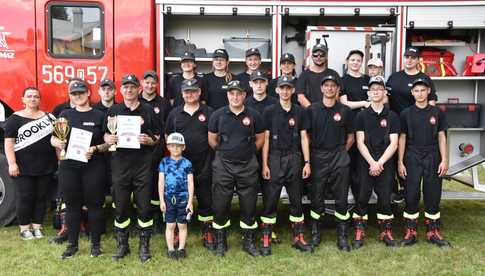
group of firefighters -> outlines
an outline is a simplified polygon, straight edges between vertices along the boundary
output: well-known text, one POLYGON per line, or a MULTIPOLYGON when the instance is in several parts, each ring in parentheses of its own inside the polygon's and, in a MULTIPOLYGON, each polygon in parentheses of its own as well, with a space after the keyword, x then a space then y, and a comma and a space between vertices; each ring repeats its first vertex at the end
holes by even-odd
MULTIPOLYGON (((434 105, 437 98, 432 80, 418 70, 419 50, 408 48, 404 55, 404 69, 391 75, 387 81, 381 76, 383 64, 379 59, 370 59, 367 65, 371 76, 361 74, 364 53, 355 49, 347 57, 347 73, 342 77, 327 66, 328 50, 325 45, 317 44, 312 49, 312 64, 296 79, 294 55, 286 53, 281 56, 281 76, 271 81, 260 68, 261 56, 257 48, 246 50, 246 71, 235 76, 228 70, 229 56, 224 49, 215 50, 213 58, 213 72, 202 76, 197 74, 194 54, 186 51, 181 59, 182 73, 170 78, 164 98, 157 94, 158 75, 151 70, 144 73, 141 83, 134 74, 125 75, 121 80, 122 103, 114 103, 115 85, 111 80, 102 80, 99 90, 101 102, 90 108, 88 90, 83 80, 73 80, 69 85, 70 102, 61 105, 53 112, 54 116, 66 118, 71 126, 91 131, 93 135, 87 165, 71 160, 60 161, 59 180, 63 199, 67 207, 66 219, 69 244, 62 257, 72 257, 77 251, 82 207, 87 206, 93 256, 101 255, 100 238, 104 221, 100 212, 104 198, 103 182, 111 182, 115 217, 114 225, 117 248, 113 260, 121 259, 129 253, 129 226, 135 223, 129 212, 134 202, 137 211, 136 222, 140 238, 139 257, 143 263, 151 258, 149 244, 155 221, 161 217, 159 205, 163 195, 158 196, 158 165, 164 154, 164 137, 174 132, 181 133, 185 139, 184 157, 192 163, 196 197, 198 203, 197 218, 202 223, 203 245, 221 257, 228 250, 227 231, 231 223, 230 216, 231 202, 235 192, 239 197, 240 227, 243 231, 243 250, 252 256, 269 255, 275 238, 273 228, 277 221, 277 207, 283 186, 289 198, 289 218, 293 234, 292 247, 305 252, 312 252, 321 243, 321 220, 325 212, 325 200, 334 199, 338 249, 347 251, 363 246, 368 212, 368 203, 374 191, 377 195, 377 220, 380 227, 379 239, 389 246, 399 246, 392 233, 393 212, 391 195, 396 192, 398 183, 404 191, 405 205, 405 233, 401 245, 416 244, 420 196, 422 187, 427 240, 439 246, 450 246, 440 233, 440 217, 441 181, 447 170, 446 137, 446 118, 434 105), (120 115, 141 116, 140 150, 120 148, 108 154, 107 149, 118 142, 118 136, 106 127, 110 118, 120 115), (302 192, 305 184, 309 186, 310 218, 305 220, 302 204, 302 192), (258 225, 257 199, 260 191, 264 199, 258 225), (305 241, 305 222, 310 223, 311 241, 305 241), (352 220, 355 234, 350 245, 347 234, 352 220), (349 213, 349 189, 355 200, 355 209, 349 213), (261 229, 261 249, 256 245, 257 229, 261 229)), ((66 148, 66 142, 53 135, 50 142, 58 150, 66 148)))

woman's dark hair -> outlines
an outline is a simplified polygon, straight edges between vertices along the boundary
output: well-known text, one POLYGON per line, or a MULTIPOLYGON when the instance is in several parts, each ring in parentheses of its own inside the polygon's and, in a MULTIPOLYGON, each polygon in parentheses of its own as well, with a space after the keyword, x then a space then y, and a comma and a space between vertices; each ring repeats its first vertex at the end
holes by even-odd
POLYGON ((34 90, 40 93, 39 89, 36 87, 28 87, 24 89, 22 95, 23 96, 25 96, 26 92, 30 90, 34 90))
POLYGON ((356 54, 360 56, 362 58, 364 58, 364 53, 362 51, 358 50, 351 50, 347 56, 346 59, 347 61, 352 55, 356 54))

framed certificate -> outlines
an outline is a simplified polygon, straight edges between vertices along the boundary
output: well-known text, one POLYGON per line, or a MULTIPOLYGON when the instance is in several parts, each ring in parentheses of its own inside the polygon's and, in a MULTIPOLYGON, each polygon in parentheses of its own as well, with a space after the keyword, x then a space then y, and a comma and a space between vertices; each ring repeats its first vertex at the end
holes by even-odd
POLYGON ((66 153, 66 159, 76 160, 78 161, 87 163, 89 161, 86 157, 86 153, 90 147, 92 136, 92 132, 73 127, 71 130, 70 136, 66 153))
POLYGON ((118 137, 117 148, 139 149, 140 147, 139 137, 141 132, 141 117, 139 116, 117 115, 117 133, 118 137))

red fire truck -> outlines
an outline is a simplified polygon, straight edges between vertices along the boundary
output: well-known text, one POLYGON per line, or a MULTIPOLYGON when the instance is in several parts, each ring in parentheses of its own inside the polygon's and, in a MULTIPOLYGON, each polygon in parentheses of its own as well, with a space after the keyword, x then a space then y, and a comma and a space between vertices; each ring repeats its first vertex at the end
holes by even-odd
MULTIPOLYGON (((460 74, 464 69, 465 57, 479 52, 484 48, 485 20, 485 1, 318 1, 314 0, 302 1, 235 1, 151 0, 147 1, 109 0, 87 1, 81 0, 0 0, 0 124, 14 111, 22 108, 21 93, 26 86, 37 86, 42 94, 42 109, 50 111, 56 105, 67 100, 67 81, 75 76, 85 79, 92 92, 97 91, 100 80, 110 78, 118 84, 121 76, 127 73, 134 73, 140 76, 145 70, 156 69, 164 81, 172 72, 177 71, 180 51, 190 50, 195 52, 199 72, 208 72, 211 68, 211 54, 215 49, 224 47, 230 52, 232 72, 244 70, 243 50, 256 46, 262 53, 263 68, 276 77, 279 73, 279 58, 282 52, 291 52, 296 56, 299 74, 307 63, 308 49, 317 42, 326 40, 329 46, 329 65, 343 74, 344 55, 351 49, 362 49, 366 54, 366 59, 374 56, 383 59, 386 76, 401 68, 404 49, 411 45, 420 47, 430 45, 455 52, 455 66, 460 74), (432 41, 417 41, 416 37, 432 37, 432 41), (449 40, 448 37, 460 37, 464 40, 449 40)), ((450 166, 450 177, 458 178, 457 174, 471 167, 470 179, 462 177, 458 180, 472 184, 477 190, 485 190, 478 180, 477 165, 485 160, 485 151, 483 123, 479 121, 471 126, 451 128, 449 132, 450 166)), ((485 76, 463 76, 459 75, 434 77, 441 102, 459 99, 460 103, 479 105, 485 98, 485 76)), ((0 226, 9 223, 14 218, 15 192, 8 175, 5 157, 1 151, 0 160, 0 226)), ((96 93, 92 93, 92 102, 99 101, 96 93)), ((164 92, 165 82, 161 81, 160 91, 164 92)))

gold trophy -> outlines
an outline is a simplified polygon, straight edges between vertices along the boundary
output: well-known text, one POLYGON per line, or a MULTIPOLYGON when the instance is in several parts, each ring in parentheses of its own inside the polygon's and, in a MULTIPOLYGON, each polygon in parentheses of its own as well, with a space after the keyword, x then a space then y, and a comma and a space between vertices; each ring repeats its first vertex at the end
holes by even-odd
MULTIPOLYGON (((69 133, 70 128, 68 124, 68 120, 64 118, 59 118, 54 121, 54 135, 63 142, 65 142, 69 133)), ((65 158, 66 152, 64 148, 63 148, 60 153, 60 160, 64 160, 65 158)))
MULTIPOLYGON (((107 121, 107 128, 112 135, 115 135, 117 131, 117 117, 115 116, 108 116, 107 121)), ((116 144, 114 144, 110 146, 108 150, 111 152, 117 151, 116 150, 116 144)))

